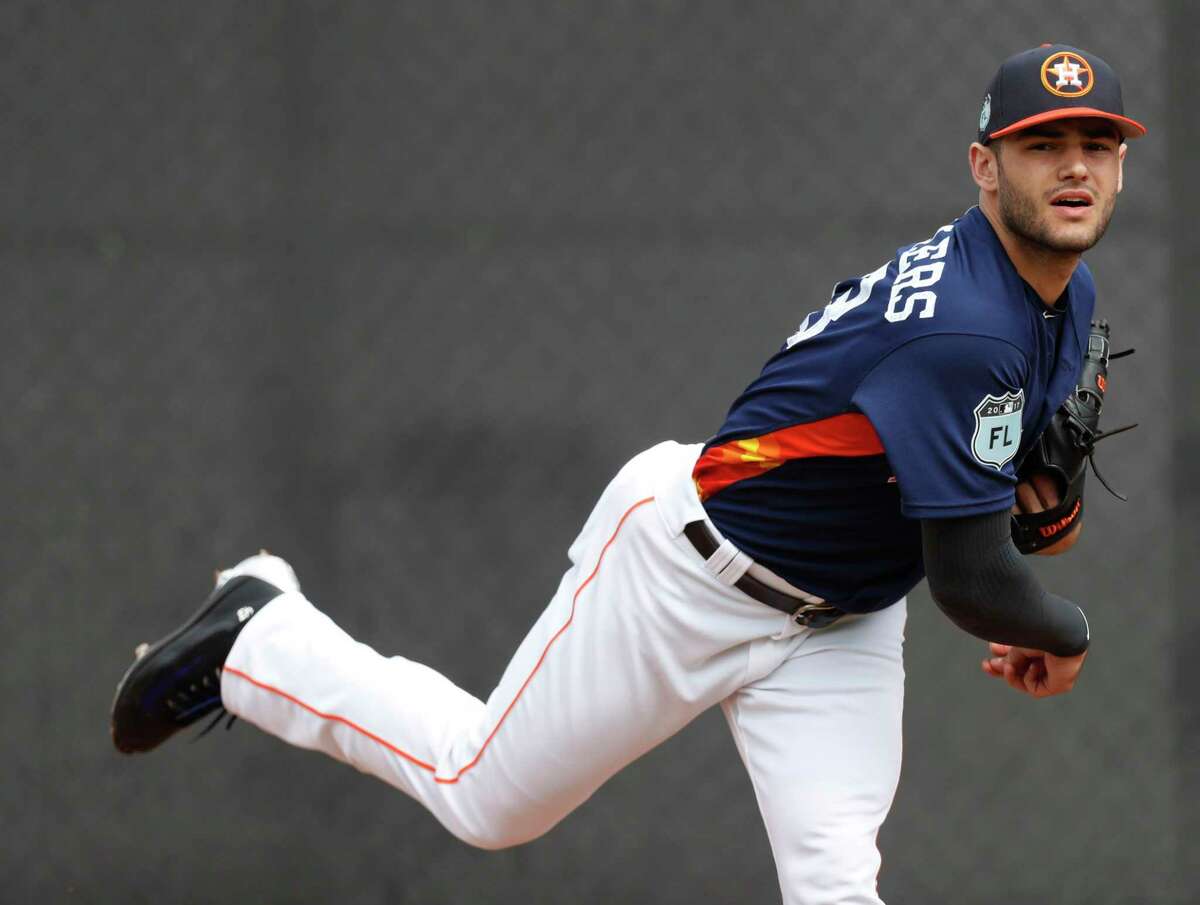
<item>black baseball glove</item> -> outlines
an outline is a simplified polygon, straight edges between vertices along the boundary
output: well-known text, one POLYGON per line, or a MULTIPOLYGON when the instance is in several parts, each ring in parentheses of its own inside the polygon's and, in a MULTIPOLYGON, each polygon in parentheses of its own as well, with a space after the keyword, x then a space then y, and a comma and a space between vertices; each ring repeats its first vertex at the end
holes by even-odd
POLYGON ((1106 320, 1092 321, 1087 348, 1078 385, 1062 405, 1018 468, 1018 480, 1028 480, 1037 473, 1052 477, 1057 485, 1060 501, 1058 505, 1042 512, 1013 514, 1010 532, 1020 553, 1034 553, 1052 545, 1067 534, 1076 525, 1083 512, 1083 491, 1088 461, 1104 487, 1121 500, 1127 499, 1108 484, 1098 470, 1093 456, 1095 446, 1100 440, 1136 427, 1134 423, 1105 433, 1098 429, 1106 388, 1109 361, 1132 354, 1132 349, 1111 356, 1109 350, 1109 327, 1106 320))

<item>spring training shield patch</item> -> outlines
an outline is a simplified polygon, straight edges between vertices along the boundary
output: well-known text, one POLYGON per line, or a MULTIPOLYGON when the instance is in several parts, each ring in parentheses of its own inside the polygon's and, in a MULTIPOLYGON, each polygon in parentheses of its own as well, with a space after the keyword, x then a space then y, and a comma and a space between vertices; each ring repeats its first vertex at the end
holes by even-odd
POLYGON ((993 467, 998 470, 1014 458, 1020 445, 1022 412, 1024 407, 1024 393, 1023 389, 999 397, 988 393, 974 409, 975 428, 972 440, 972 451, 975 458, 982 464, 993 467))

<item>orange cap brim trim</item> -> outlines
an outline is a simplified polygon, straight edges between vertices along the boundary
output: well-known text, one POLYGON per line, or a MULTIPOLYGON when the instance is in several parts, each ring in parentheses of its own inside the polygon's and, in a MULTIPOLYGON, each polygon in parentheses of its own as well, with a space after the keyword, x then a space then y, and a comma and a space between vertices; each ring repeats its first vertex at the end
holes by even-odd
POLYGON ((1068 118, 1093 117, 1106 119, 1115 123, 1124 138, 1129 139, 1141 137, 1148 133, 1146 127, 1131 118, 1090 107, 1063 107, 1028 117, 990 134, 988 140, 1005 136, 1025 129, 1038 124, 1068 118))

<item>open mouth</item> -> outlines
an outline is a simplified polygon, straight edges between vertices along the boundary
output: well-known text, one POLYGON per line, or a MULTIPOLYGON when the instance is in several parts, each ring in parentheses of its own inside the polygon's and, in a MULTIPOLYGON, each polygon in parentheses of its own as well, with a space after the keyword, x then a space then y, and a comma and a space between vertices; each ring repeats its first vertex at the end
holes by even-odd
POLYGON ((1080 193, 1066 193, 1053 198, 1050 203, 1054 206, 1078 208, 1089 207, 1093 204, 1090 196, 1080 193))

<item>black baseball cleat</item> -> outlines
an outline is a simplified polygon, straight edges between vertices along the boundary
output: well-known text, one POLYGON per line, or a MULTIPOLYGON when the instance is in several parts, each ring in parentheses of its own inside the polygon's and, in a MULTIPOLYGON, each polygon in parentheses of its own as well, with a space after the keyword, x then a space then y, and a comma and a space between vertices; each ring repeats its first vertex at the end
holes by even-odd
MULTIPOLYGON (((225 714, 220 695, 221 670, 239 632, 260 609, 284 591, 279 587, 254 575, 236 574, 217 586, 195 615, 176 630, 152 645, 139 645, 135 660, 117 687, 111 714, 111 733, 115 748, 124 753, 149 752, 177 732, 215 711, 220 711, 209 729, 225 714)), ((295 576, 284 562, 288 575, 295 576)))

